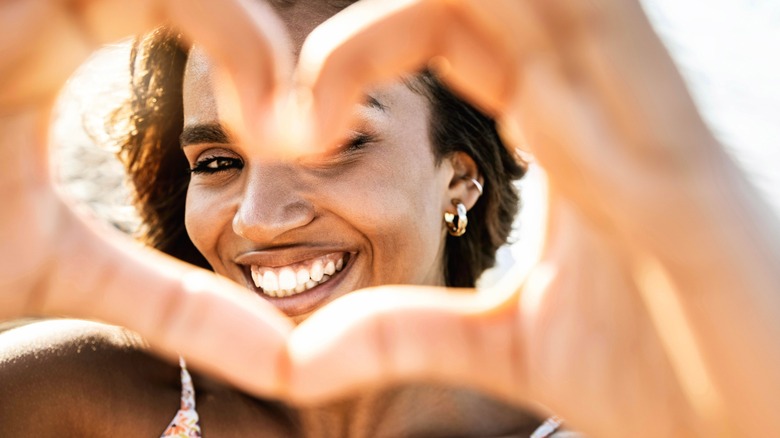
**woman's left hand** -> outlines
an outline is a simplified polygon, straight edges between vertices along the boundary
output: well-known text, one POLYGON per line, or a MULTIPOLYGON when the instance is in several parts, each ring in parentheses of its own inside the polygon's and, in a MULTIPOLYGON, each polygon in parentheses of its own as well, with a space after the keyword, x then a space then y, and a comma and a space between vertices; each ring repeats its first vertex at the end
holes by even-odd
POLYGON ((30 316, 91 318, 127 327, 143 335, 154 350, 171 356, 185 355, 189 362, 256 393, 267 392, 274 388, 279 356, 284 357, 285 342, 294 325, 274 306, 224 278, 140 246, 126 237, 99 227, 73 210, 72 204, 59 193, 51 179, 47 146, 51 107, 61 87, 79 63, 102 44, 170 22, 210 51, 246 98, 244 112, 253 112, 260 121, 276 90, 284 88, 293 68, 285 62, 290 47, 283 32, 272 32, 282 27, 269 5, 241 0, 205 0, 196 2, 175 0, 20 0, 0 3, 0 191, 4 199, 0 211, 0 320, 30 316), (258 369, 268 376, 261 380, 258 369))
POLYGON ((780 324, 778 224, 703 124, 676 70, 636 1, 409 0, 360 2, 314 31, 304 46, 299 67, 301 82, 312 89, 320 139, 337 138, 354 103, 368 85, 430 65, 456 91, 499 118, 508 143, 529 148, 550 176, 548 224, 542 257, 526 278, 474 296, 398 287, 349 295, 322 310, 294 332, 291 343, 292 373, 287 395, 303 400, 336 395, 368 383, 382 384, 409 379, 433 379, 479 387, 520 403, 539 402, 570 421, 573 427, 595 436, 671 436, 780 433, 780 419, 772 413, 780 390, 780 324), (675 320, 690 337, 687 343, 665 335, 664 327, 675 320), (680 307, 657 307, 655 297, 666 297, 680 302, 680 307))

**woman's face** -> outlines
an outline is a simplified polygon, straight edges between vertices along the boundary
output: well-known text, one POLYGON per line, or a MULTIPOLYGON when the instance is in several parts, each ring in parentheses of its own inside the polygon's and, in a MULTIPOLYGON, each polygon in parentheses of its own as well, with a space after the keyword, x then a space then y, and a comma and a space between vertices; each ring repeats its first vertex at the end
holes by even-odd
MULTIPOLYGON (((364 287, 388 284, 443 285, 442 263, 445 232, 441 213, 452 210, 451 184, 457 177, 450 159, 435 163, 428 132, 429 112, 427 100, 400 83, 375 90, 356 110, 356 120, 343 147, 323 155, 302 157, 293 161, 276 161, 256 152, 262 145, 240 144, 223 133, 219 108, 212 93, 210 61, 195 47, 189 58, 184 84, 185 123, 181 146, 193 171, 187 194, 186 227, 190 238, 215 271, 259 293, 289 315, 301 319, 334 298, 364 287)), ((333 7, 318 2, 301 2, 280 11, 299 43, 300 35, 333 13, 333 7)))

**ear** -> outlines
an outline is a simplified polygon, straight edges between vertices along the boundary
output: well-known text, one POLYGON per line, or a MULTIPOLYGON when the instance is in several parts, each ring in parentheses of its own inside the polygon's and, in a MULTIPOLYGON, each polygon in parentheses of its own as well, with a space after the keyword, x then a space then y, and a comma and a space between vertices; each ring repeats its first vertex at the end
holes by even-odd
POLYGON ((452 201, 456 200, 464 204, 469 211, 476 203, 482 193, 483 182, 483 178, 480 174, 477 166, 472 157, 464 152, 455 152, 444 160, 449 162, 452 169, 452 174, 447 193, 448 200, 443 207, 445 212, 455 212, 455 207, 452 201))

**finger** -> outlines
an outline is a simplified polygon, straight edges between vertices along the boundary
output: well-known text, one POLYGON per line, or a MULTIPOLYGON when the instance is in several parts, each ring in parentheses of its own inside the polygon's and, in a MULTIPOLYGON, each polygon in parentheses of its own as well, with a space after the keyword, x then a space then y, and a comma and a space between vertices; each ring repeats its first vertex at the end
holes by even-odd
POLYGON ((346 125, 352 106, 369 86, 420 70, 434 60, 433 67, 438 69, 446 82, 485 109, 496 111, 504 104, 517 72, 517 59, 525 51, 544 42, 545 37, 526 2, 499 1, 483 7, 484 2, 420 0, 407 0, 395 2, 370 1, 357 3, 315 29, 307 39, 302 49, 297 71, 299 83, 312 90, 319 137, 327 142, 337 138, 346 125), (504 20, 514 20, 513 27, 517 32, 506 32, 507 24, 504 20))
POLYGON ((249 98, 267 97, 278 82, 288 80, 292 71, 291 48, 285 34, 284 27, 269 5, 261 1, 235 0, 165 0, 161 1, 147 0, 138 1, 120 0, 60 0, 62 4, 86 39, 96 46, 131 35, 145 32, 163 24, 173 25, 183 31, 187 37, 198 42, 233 75, 240 86, 252 86, 242 91, 249 93, 249 98))
MULTIPOLYGON (((194 3, 186 0, 168 0, 169 13, 174 23, 186 31, 186 35, 204 49, 216 66, 216 92, 222 120, 247 146, 255 146, 260 152, 272 149, 285 139, 285 128, 279 126, 279 107, 288 103, 293 68, 292 47, 283 24, 266 2, 249 0, 214 1, 202 0, 194 3)), ((289 143, 287 147, 298 146, 289 143)))
POLYGON ((29 294, 24 314, 63 315, 100 320, 130 328, 143 336, 155 350, 168 356, 181 355, 194 365, 254 394, 271 395, 278 393, 286 355, 286 337, 292 329, 292 323, 268 302, 227 280, 155 252, 138 247, 93 224, 87 224, 67 211, 70 218, 61 231, 61 240, 54 245, 56 255, 46 267, 48 280, 29 294))
POLYGON ((525 385, 523 348, 517 328, 515 300, 506 300, 503 306, 483 297, 431 288, 394 286, 354 293, 325 307, 296 329, 290 339, 291 374, 287 396, 301 403, 316 403, 325 399, 346 395, 360 388, 383 386, 401 382, 423 380, 481 389, 510 400, 517 401, 523 399, 525 385))
POLYGON ((4 54, 0 62, 0 77, 3 81, 0 90, 0 114, 5 115, 35 105, 50 105, 59 89, 66 79, 94 48, 85 42, 82 34, 73 24, 71 17, 60 9, 52 7, 51 3, 45 2, 19 1, 21 2, 5 2, 0 5, 0 27, 2 34, 0 41, 0 53, 4 54))
MULTIPOLYGON (((216 1, 212 0, 166 0, 160 4, 146 1, 148 11, 138 19, 135 27, 144 28, 144 20, 160 24, 160 15, 169 23, 182 30, 188 39, 195 42, 206 51, 217 67, 216 90, 221 109, 230 109, 222 112, 223 122, 247 145, 262 144, 265 151, 280 142, 268 140, 280 130, 277 125, 278 101, 286 101, 293 68, 292 55, 293 51, 284 26, 271 7, 265 1, 239 0, 216 1)), ((106 17, 115 17, 126 10, 131 3, 134 8, 136 3, 123 0, 96 0, 91 2, 93 6, 85 12, 90 32, 106 39, 106 17)))
POLYGON ((230 105, 240 108, 240 117, 230 121, 232 130, 246 139, 258 140, 275 123, 260 123, 269 119, 277 94, 285 95, 292 75, 292 50, 281 22, 266 2, 250 0, 159 0, 61 0, 54 2, 23 1, 0 8, 0 20, 5 34, 0 43, 5 60, 0 64, 0 74, 7 85, 0 92, 0 109, 5 112, 34 104, 50 104, 65 80, 86 56, 101 45, 130 35, 143 33, 163 24, 179 28, 190 41, 195 40, 216 60, 229 86, 239 91, 233 94, 230 105))

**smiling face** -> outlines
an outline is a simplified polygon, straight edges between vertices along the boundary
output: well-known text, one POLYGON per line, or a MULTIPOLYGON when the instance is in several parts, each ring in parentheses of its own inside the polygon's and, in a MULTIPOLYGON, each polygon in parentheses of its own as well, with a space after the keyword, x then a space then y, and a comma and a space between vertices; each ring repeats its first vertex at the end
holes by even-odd
POLYGON ((293 162, 273 161, 253 151, 262 146, 238 144, 224 132, 210 84, 210 61, 196 48, 190 55, 184 83, 184 127, 182 147, 192 170, 186 205, 186 227, 190 238, 215 271, 261 294, 290 316, 302 317, 333 299, 356 289, 385 284, 444 285, 442 258, 445 234, 441 214, 451 203, 450 185, 455 171, 449 159, 436 164, 429 138, 428 100, 399 83, 378 90, 356 109, 357 117, 348 141, 340 148, 324 155, 303 157, 293 162))

